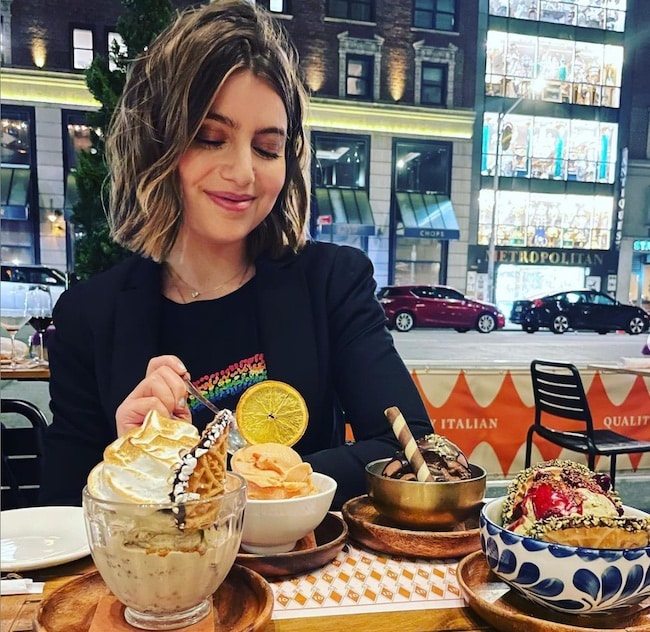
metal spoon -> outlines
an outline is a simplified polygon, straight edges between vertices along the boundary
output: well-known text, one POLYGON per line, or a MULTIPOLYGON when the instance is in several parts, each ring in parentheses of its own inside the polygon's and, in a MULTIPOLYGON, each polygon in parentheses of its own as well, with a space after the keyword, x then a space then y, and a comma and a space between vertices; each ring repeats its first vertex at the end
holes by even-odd
MULTIPOLYGON (((239 432, 235 417, 229 410, 230 416, 230 426, 228 436, 228 452, 232 455, 240 448, 248 445, 239 432)), ((190 393, 209 410, 216 415, 218 415, 223 412, 203 395, 199 389, 193 384, 189 378, 185 377, 183 379, 190 393)))

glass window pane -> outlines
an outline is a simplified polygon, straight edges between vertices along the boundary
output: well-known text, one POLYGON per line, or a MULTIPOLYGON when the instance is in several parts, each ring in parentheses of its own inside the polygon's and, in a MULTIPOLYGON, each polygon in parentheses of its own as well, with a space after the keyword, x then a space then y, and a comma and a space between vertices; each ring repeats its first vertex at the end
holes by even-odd
POLYGON ((85 29, 73 29, 73 47, 76 48, 93 49, 93 35, 91 30, 85 29))
POLYGON ((85 69, 89 67, 92 61, 93 57, 93 52, 90 50, 75 50, 73 56, 73 67, 76 69, 85 69))
POLYGON ((27 198, 31 169, 14 169, 13 177, 7 203, 8 205, 21 206, 25 206, 27 202, 27 198))
POLYGON ((30 164, 31 157, 30 146, 30 128, 29 124, 26 120, 7 118, 2 117, 2 137, 0 145, 0 154, 2 163, 17 164, 30 164))
POLYGON ((334 222, 343 224, 347 223, 347 216, 340 189, 327 189, 330 196, 331 209, 333 210, 334 222))
POLYGON ((360 215, 361 224, 368 225, 374 225, 374 219, 369 201, 368 194, 364 191, 357 190, 355 193, 356 200, 360 215))

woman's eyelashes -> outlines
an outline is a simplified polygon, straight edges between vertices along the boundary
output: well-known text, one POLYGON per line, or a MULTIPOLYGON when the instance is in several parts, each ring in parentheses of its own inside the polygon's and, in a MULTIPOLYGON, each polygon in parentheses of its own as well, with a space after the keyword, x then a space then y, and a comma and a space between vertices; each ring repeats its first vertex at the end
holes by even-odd
MULTIPOLYGON (((272 142, 253 144, 252 147, 255 152, 263 158, 271 160, 281 158, 284 143, 272 142)), ((209 133, 203 133, 199 132, 195 138, 195 142, 201 147, 208 149, 217 149, 226 144, 227 140, 209 133)))

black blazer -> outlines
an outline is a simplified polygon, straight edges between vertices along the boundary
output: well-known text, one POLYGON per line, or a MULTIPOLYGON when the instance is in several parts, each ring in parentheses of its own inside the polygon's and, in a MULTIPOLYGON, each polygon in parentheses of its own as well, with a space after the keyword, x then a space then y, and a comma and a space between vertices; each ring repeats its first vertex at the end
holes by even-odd
MULTIPOLYGON (((372 264, 364 253, 354 248, 312 241, 300 252, 275 261, 262 257, 256 262, 257 307, 261 341, 269 378, 284 381, 299 389, 309 409, 308 429, 295 448, 316 470, 334 477, 339 484, 333 507, 338 508, 346 499, 365 493, 364 465, 372 460, 390 456, 400 448, 382 411, 394 404, 402 410, 416 438, 433 431, 417 389, 393 344, 381 305, 376 301, 372 264), (345 422, 351 423, 356 441, 353 446, 345 445, 345 422)), ((104 448, 116 438, 115 412, 118 406, 144 376, 149 359, 161 353, 158 349, 161 265, 135 255, 110 270, 69 289, 58 299, 54 313, 55 333, 49 344, 51 407, 54 419, 46 435, 45 462, 41 501, 46 504, 80 504, 81 492, 90 469, 101 460, 104 448)))

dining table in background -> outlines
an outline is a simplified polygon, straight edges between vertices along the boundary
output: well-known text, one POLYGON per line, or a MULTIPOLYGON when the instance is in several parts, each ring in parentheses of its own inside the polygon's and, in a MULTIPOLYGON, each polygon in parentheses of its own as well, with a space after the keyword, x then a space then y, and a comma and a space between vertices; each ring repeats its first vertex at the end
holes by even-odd
POLYGON ((42 365, 31 366, 28 364, 22 364, 14 368, 4 365, 0 367, 0 379, 3 380, 30 381, 49 381, 50 377, 50 370, 48 365, 40 366, 42 365))
POLYGON ((617 364, 598 363, 594 364, 588 364, 587 367, 589 369, 607 373, 627 374, 650 378, 650 366, 640 366, 617 364))
MULTIPOLYGON (((470 608, 462 606, 445 608, 422 609, 412 610, 406 603, 401 610, 387 611, 377 608, 377 612, 367 612, 359 614, 321 615, 283 619, 273 619, 259 632, 331 632, 337 628, 348 632, 396 632, 492 632, 496 631, 476 615, 470 608)), ((5 595, 0 598, 0 632, 31 632, 34 628, 34 621, 42 601, 69 581, 94 571, 95 567, 89 555, 79 560, 53 567, 31 571, 24 574, 35 581, 45 581, 43 594, 5 595)))

